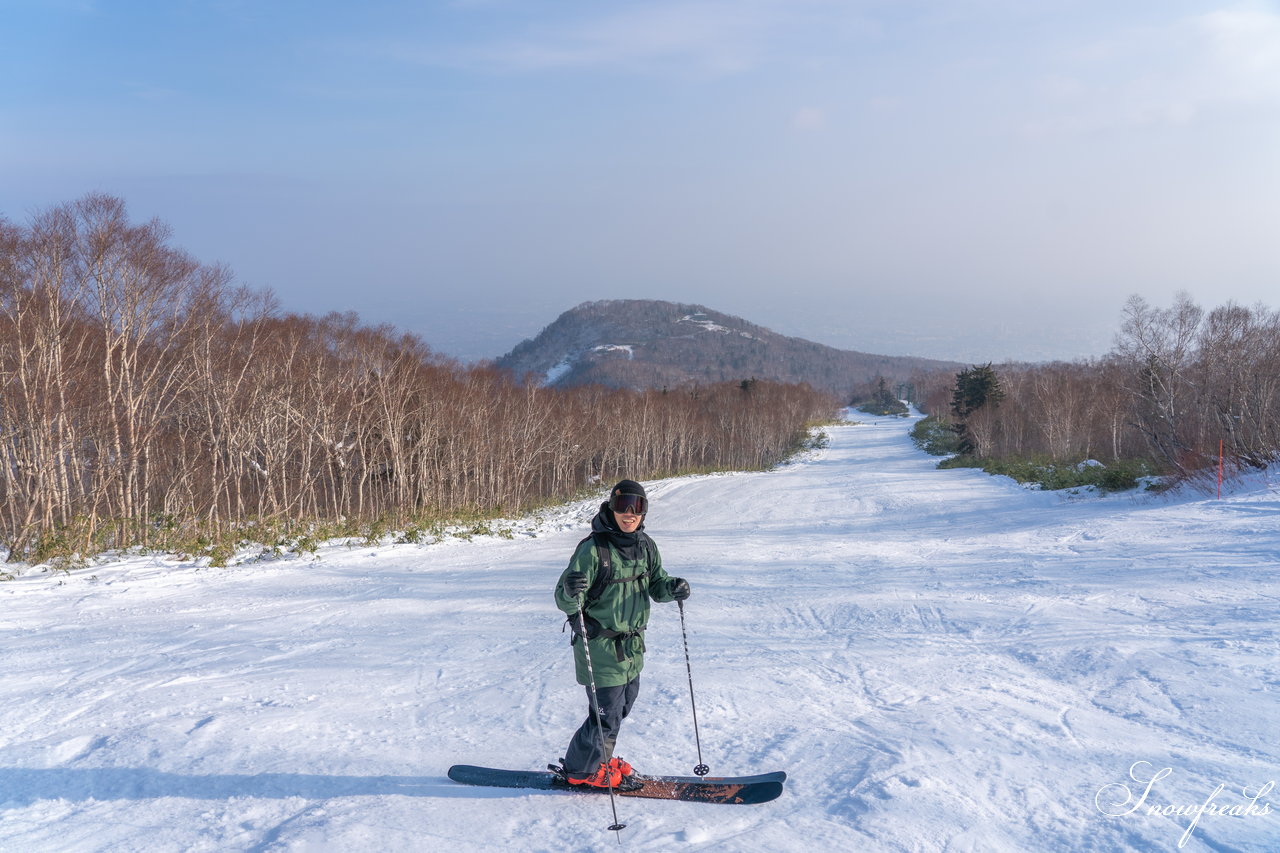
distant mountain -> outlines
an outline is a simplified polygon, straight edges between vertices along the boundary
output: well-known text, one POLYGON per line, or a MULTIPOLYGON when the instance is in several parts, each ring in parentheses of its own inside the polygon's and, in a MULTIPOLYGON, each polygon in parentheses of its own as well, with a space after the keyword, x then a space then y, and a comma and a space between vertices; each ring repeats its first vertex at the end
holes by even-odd
POLYGON ((525 340, 495 362, 497 367, 511 371, 520 378, 559 388, 594 383, 613 387, 654 388, 755 378, 787 382, 802 382, 844 396, 881 376, 892 382, 905 381, 918 372, 961 366, 954 363, 921 358, 886 356, 838 349, 798 338, 784 336, 738 318, 700 306, 650 300, 615 300, 584 303, 564 313, 533 339, 525 340))

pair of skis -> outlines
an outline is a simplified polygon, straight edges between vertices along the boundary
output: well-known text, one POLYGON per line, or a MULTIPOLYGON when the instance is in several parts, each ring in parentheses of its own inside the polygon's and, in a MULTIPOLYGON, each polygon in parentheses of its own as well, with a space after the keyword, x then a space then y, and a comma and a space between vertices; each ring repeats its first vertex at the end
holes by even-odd
MULTIPOLYGON (((750 776, 720 777, 649 776, 638 774, 631 778, 641 786, 631 790, 619 788, 613 790, 617 796, 728 804, 756 804, 768 802, 781 796, 786 775, 785 771, 750 776)), ((609 789, 569 785, 557 769, 549 765, 548 771, 508 770, 455 764, 448 772, 449 778, 459 783, 493 787, 605 794, 609 789)))
MULTIPOLYGON (((610 831, 619 832, 627 826, 618 820, 615 797, 636 797, 730 804, 751 804, 768 802, 781 796, 785 772, 745 777, 708 777, 709 769, 702 759, 685 623, 683 600, 678 601, 698 754, 694 777, 652 776, 632 775, 624 786, 601 788, 571 785, 566 779, 560 766, 548 765, 548 771, 522 771, 455 765, 448 772, 449 778, 460 783, 487 786, 609 794, 614 823, 608 827, 610 831)), ((588 650, 586 655, 592 710, 597 716, 599 707, 591 657, 588 650)), ((581 603, 577 612, 580 636, 587 637, 583 607, 581 603)), ((603 731, 599 731, 601 753, 606 754, 603 731)))

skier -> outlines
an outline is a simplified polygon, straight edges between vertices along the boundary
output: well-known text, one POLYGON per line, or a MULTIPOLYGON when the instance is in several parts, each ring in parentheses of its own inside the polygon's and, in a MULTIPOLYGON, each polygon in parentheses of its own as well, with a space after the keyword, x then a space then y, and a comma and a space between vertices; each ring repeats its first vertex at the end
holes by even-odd
POLYGON ((624 479, 615 485, 592 521, 592 535, 580 542, 555 588, 555 604, 569 617, 578 683, 588 688, 588 715, 571 740, 563 760, 563 772, 569 784, 625 789, 634 768, 613 753, 620 728, 637 697, 645 647, 643 638, 652 602, 684 601, 691 593, 686 580, 671 577, 664 571, 657 547, 643 529, 649 502, 644 487, 636 481, 624 479), (591 677, 593 672, 600 719, 591 710, 591 677), (578 611, 582 611, 588 636, 585 642, 579 635, 578 611))

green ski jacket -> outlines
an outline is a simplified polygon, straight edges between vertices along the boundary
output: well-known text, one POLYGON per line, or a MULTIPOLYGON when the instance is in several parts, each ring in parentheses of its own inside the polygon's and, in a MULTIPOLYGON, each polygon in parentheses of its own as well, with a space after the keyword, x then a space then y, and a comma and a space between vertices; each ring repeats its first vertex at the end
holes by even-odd
POLYGON ((578 616, 579 600, 565 597, 562 586, 565 575, 572 571, 582 572, 587 576, 589 596, 602 572, 594 537, 589 537, 578 546, 555 587, 555 601, 558 608, 567 615, 574 632, 573 644, 577 681, 584 686, 590 683, 585 654, 589 650, 597 687, 621 686, 638 676, 643 668, 645 648, 642 633, 647 626, 651 601, 673 602, 672 588, 675 582, 663 569, 659 552, 651 538, 642 533, 641 559, 626 561, 612 544, 602 544, 610 550, 613 582, 603 585, 598 598, 587 602, 585 612, 589 640, 584 644, 578 633, 578 616))

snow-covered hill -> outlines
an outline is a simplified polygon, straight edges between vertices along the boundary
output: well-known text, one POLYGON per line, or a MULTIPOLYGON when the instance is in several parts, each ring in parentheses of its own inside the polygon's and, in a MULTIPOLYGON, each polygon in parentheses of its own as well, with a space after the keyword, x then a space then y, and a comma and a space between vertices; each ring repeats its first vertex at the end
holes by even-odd
MULTIPOLYGON (((1280 495, 1263 483, 1224 499, 1121 497, 1078 499, 1030 491, 971 470, 938 471, 907 439, 908 420, 831 428, 829 449, 776 472, 689 478, 652 484, 649 525, 671 573, 689 578, 694 592, 686 608, 704 758, 718 774, 787 770, 791 778, 781 800, 751 808, 620 800, 626 850, 1091 851, 1178 850, 1267 851, 1280 847, 1280 797, 1268 785, 1280 776, 1280 582, 1280 495), (1211 805, 1200 818, 1173 812, 1211 805)), ((550 590, 594 507, 590 501, 516 526, 514 536, 437 544, 323 549, 318 560, 284 560, 216 570, 142 557, 61 576, 28 573, 0 586, 0 846, 5 851, 615 850, 607 798, 462 787, 444 778, 452 762, 535 768, 557 758, 586 709, 550 590)), ((696 760, 678 615, 674 606, 655 606, 642 694, 618 748, 641 771, 688 773, 696 760)))
POLYGON ((563 387, 591 384, 632 388, 674 388, 691 383, 708 384, 752 378, 791 383, 803 382, 843 398, 878 378, 905 381, 923 371, 957 369, 957 363, 910 357, 879 355, 835 348, 798 338, 785 336, 739 318, 699 306, 655 300, 609 300, 583 303, 565 312, 533 338, 522 342, 494 363, 519 377, 563 387))

